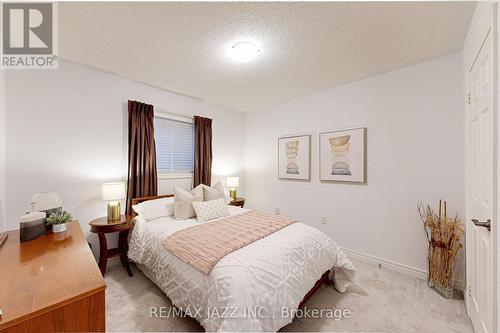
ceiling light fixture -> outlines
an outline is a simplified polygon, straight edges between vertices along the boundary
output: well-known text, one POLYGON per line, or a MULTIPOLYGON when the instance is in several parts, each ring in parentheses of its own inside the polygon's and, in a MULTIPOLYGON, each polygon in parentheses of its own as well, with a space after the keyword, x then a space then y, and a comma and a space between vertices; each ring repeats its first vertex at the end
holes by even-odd
POLYGON ((231 46, 230 53, 231 51, 231 55, 236 61, 245 63, 255 59, 261 50, 254 44, 245 40, 244 42, 239 42, 231 46))

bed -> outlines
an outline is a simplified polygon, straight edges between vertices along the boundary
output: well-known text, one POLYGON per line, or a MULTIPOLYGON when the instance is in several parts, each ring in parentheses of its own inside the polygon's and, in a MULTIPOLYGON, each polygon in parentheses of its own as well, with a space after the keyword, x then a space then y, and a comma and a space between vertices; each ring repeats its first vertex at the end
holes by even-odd
MULTIPOLYGON (((331 281, 339 292, 343 292, 353 280, 355 273, 355 268, 338 245, 327 235, 313 227, 297 222, 224 256, 207 275, 197 270, 168 251, 162 244, 165 239, 176 232, 200 224, 196 219, 178 220, 171 216, 147 221, 136 215, 135 224, 130 237, 128 256, 146 276, 152 280, 170 299, 172 303, 186 314, 193 317, 208 331, 277 331, 292 321, 294 312, 306 301, 323 282, 331 281)), ((250 210, 229 205, 230 215, 241 214, 250 210)), ((135 199, 135 203, 153 198, 135 199)))

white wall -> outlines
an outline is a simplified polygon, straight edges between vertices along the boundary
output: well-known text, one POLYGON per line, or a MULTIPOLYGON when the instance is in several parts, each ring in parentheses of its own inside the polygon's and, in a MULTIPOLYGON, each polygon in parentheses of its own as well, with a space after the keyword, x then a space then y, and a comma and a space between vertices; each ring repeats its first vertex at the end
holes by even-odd
POLYGON ((6 229, 5 203, 6 191, 6 172, 5 174, 6 166, 6 123, 5 82, 5 71, 0 70, 0 232, 6 229))
MULTIPOLYGON (((116 180, 125 180, 127 175, 127 100, 134 99, 155 105, 155 109, 183 114, 195 114, 213 118, 214 173, 218 173, 215 178, 220 178, 228 173, 236 175, 241 174, 243 157, 242 151, 243 115, 220 107, 81 66, 61 61, 57 70, 35 71, 12 71, 8 73, 7 97, 7 145, 8 149, 7 158, 7 229, 18 228, 18 217, 23 214, 33 193, 44 191, 55 191, 62 197, 65 208, 70 210, 88 233, 88 220, 105 215, 105 202, 100 200, 100 183, 116 180)), ((172 193, 174 183, 190 188, 192 180, 164 180, 159 183, 160 193, 172 193)), ((93 234, 90 238, 94 244, 96 238, 93 234)), ((94 253, 98 246, 93 246, 94 253)))
POLYGON ((460 54, 454 54, 292 100, 282 105, 245 115, 245 193, 248 207, 272 211, 279 206, 281 214, 297 218, 326 232, 343 247, 408 266, 420 270, 426 270, 426 246, 423 228, 417 214, 416 205, 419 200, 435 205, 440 197, 448 201, 449 213, 457 212, 463 218, 464 196, 464 110, 462 94, 462 59, 460 54), (367 126, 367 185, 319 183, 318 148, 318 133, 325 131, 360 126, 367 126), (312 178, 311 182, 277 180, 277 137, 298 133, 312 133, 312 178), (328 216, 328 225, 319 224, 322 213, 328 216))

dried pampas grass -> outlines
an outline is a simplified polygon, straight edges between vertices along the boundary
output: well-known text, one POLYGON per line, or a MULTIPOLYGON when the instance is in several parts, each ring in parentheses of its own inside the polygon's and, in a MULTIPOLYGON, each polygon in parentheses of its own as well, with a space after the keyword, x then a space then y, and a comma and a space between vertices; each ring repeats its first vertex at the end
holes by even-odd
POLYGON ((446 202, 440 200, 439 209, 439 214, 435 213, 430 206, 419 202, 417 206, 420 217, 423 223, 426 236, 428 243, 428 282, 431 287, 437 287, 437 290, 446 297, 452 297, 453 293, 453 276, 456 256, 462 245, 460 241, 464 232, 462 228, 462 221, 456 216, 453 218, 446 217, 446 202))

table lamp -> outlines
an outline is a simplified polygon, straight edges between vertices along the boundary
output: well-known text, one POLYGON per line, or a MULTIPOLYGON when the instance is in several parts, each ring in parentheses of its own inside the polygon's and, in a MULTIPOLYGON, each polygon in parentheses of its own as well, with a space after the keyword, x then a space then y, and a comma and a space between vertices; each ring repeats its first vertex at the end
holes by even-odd
POLYGON ((229 187, 230 195, 231 200, 236 200, 236 187, 239 187, 239 177, 228 177, 227 180, 227 186, 229 187))
POLYGON ((102 200, 108 201, 107 208, 107 217, 108 221, 113 221, 120 220, 121 213, 120 204, 119 200, 125 199, 126 195, 125 182, 116 182, 114 183, 106 183, 102 185, 102 200))

